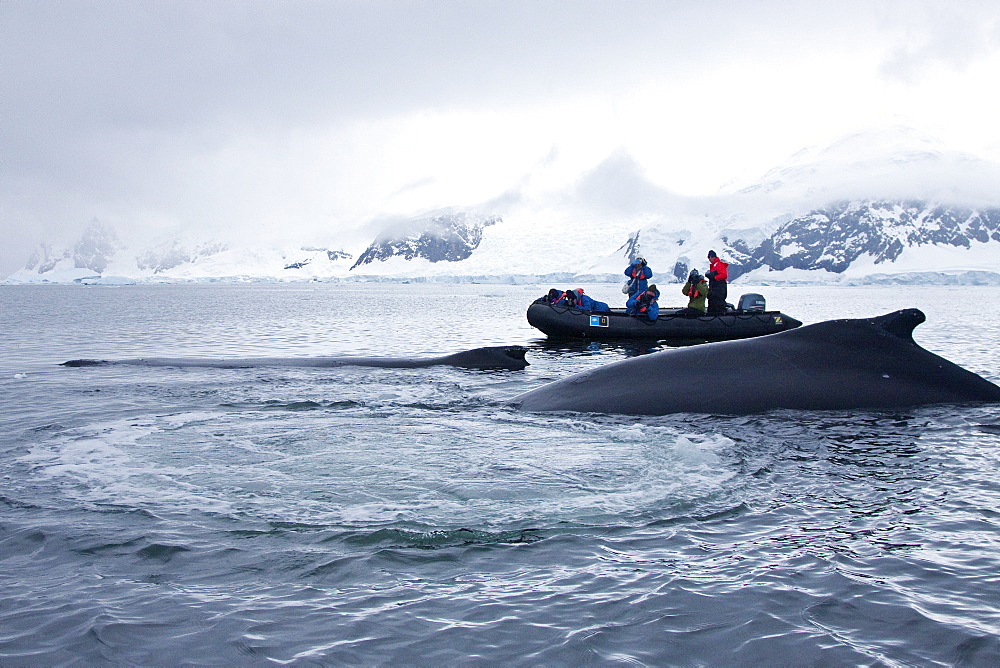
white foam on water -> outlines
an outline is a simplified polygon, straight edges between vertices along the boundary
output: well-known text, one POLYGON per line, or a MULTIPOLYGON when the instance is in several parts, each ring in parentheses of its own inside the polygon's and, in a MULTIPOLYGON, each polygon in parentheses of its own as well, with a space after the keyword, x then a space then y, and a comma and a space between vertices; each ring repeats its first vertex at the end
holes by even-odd
MULTIPOLYGON (((410 521, 441 525, 466 524, 479 528, 507 527, 534 524, 620 522, 624 516, 643 516, 723 492, 736 472, 727 462, 724 454, 735 445, 729 438, 677 432, 675 428, 654 427, 640 423, 607 425, 594 422, 550 422, 538 434, 531 434, 527 442, 518 441, 500 427, 488 443, 471 452, 436 458, 433 454, 406 473, 408 479, 400 481, 370 479, 360 483, 368 493, 377 492, 382 498, 342 505, 334 511, 344 522, 361 524, 394 521, 410 521), (472 461, 457 461, 464 455, 472 461)), ((458 438, 471 444, 480 440, 468 430, 486 429, 483 421, 463 426, 458 438)), ((447 444, 428 443, 428 453, 447 450, 447 444)), ((517 438, 525 438, 522 426, 517 438)))
POLYGON ((490 530, 561 523, 601 524, 642 517, 720 493, 736 472, 724 456, 734 443, 725 437, 690 433, 679 428, 634 421, 545 418, 494 420, 480 414, 389 408, 386 414, 372 413, 372 406, 346 411, 267 411, 240 409, 190 412, 101 422, 61 433, 34 447, 19 460, 38 475, 59 482, 71 497, 81 501, 165 510, 240 513, 282 521, 370 526, 404 521, 444 527, 465 526, 490 530))
POLYGON ((607 469, 607 480, 597 480, 580 494, 557 502, 565 506, 571 505, 575 513, 583 514, 594 513, 617 517, 641 514, 645 511, 686 503, 719 493, 736 473, 728 466, 720 454, 732 447, 733 441, 724 437, 680 433, 639 424, 617 429, 610 435, 616 442, 633 445, 634 449, 622 450, 615 459, 619 467, 607 469))
POLYGON ((16 460, 29 466, 36 475, 61 483, 65 493, 80 501, 92 503, 145 507, 150 506, 226 512, 232 505, 199 486, 184 479, 192 472, 184 465, 166 465, 137 454, 143 449, 157 446, 156 435, 210 418, 211 413, 199 412, 135 420, 124 419, 102 422, 64 432, 51 441, 31 447, 28 453, 16 460))
POLYGON ((689 435, 680 435, 672 447, 672 454, 678 461, 691 467, 713 470, 723 464, 718 452, 735 444, 732 440, 723 436, 705 437, 697 437, 689 435))

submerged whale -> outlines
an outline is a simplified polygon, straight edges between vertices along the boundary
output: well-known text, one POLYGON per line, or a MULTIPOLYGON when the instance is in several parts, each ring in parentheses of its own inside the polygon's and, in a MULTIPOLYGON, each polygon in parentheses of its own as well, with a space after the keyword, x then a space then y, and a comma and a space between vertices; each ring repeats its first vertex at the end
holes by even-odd
POLYGON ((912 338, 913 329, 927 318, 919 309, 907 309, 868 319, 832 320, 757 338, 706 344, 628 359, 564 378, 513 398, 510 405, 529 411, 571 411, 647 415, 682 413, 752 414, 777 409, 825 410, 852 409, 886 409, 938 403, 1000 402, 1000 387, 917 345, 912 338))
POLYGON ((223 359, 189 358, 147 358, 116 360, 77 359, 64 362, 62 366, 79 367, 114 365, 133 365, 159 367, 243 368, 264 367, 309 367, 324 368, 350 366, 396 368, 417 368, 444 365, 472 369, 497 369, 520 370, 528 366, 525 356, 526 349, 519 346, 495 346, 478 348, 440 357, 426 358, 358 357, 280 358, 245 358, 223 359))

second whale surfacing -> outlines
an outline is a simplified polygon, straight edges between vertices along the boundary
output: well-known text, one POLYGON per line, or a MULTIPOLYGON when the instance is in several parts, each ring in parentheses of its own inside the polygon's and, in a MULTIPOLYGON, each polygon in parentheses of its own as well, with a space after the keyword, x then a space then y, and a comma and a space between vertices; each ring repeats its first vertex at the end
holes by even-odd
POLYGON ((509 404, 527 411, 568 411, 644 415, 663 415, 677 413, 751 414, 780 409, 814 410, 889 409, 928 404, 1000 402, 1000 387, 983 378, 919 346, 912 338, 913 329, 927 318, 919 309, 907 309, 868 319, 849 319, 828 321, 754 339, 713 343, 656 353, 617 362, 565 378, 515 397, 509 404))
POLYGON ((189 367, 229 369, 263 367, 303 367, 326 368, 350 366, 393 368, 418 368, 444 365, 462 368, 488 370, 495 369, 520 370, 528 366, 525 356, 526 349, 520 346, 495 346, 478 348, 444 356, 424 358, 416 357, 340 357, 287 358, 267 357, 220 359, 198 358, 145 358, 118 360, 75 359, 64 362, 62 366, 77 367, 116 365, 131 365, 155 367, 189 367))

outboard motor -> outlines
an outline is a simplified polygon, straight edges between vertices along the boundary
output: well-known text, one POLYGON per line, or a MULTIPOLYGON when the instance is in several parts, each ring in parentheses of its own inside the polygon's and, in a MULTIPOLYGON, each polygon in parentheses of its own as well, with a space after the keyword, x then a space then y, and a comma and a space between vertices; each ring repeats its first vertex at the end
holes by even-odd
POLYGON ((741 296, 738 305, 738 310, 741 312, 762 312, 766 310, 766 303, 765 299, 761 294, 749 293, 741 296))

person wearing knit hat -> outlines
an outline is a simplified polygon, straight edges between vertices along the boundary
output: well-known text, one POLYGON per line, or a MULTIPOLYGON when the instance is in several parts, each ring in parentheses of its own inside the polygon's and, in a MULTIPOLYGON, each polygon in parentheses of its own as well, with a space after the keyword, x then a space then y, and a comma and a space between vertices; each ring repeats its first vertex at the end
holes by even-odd
POLYGON ((654 322, 657 320, 659 312, 658 299, 660 293, 655 284, 649 284, 646 290, 632 296, 627 303, 627 307, 626 314, 645 317, 654 322))
POLYGON ((697 269, 692 269, 686 282, 682 289, 682 294, 689 298, 687 307, 678 312, 677 315, 688 317, 695 317, 705 315, 706 311, 706 301, 709 290, 709 287, 704 277, 699 274, 697 269))
POLYGON ((708 315, 723 315, 726 311, 726 307, 728 272, 728 263, 722 261, 713 249, 708 252, 709 270, 704 274, 709 282, 708 302, 707 311, 708 315))
POLYGON ((646 260, 641 257, 636 257, 625 270, 624 273, 629 279, 627 286, 627 294, 630 300, 636 295, 646 290, 648 285, 648 280, 652 277, 653 273, 647 265, 646 260))

